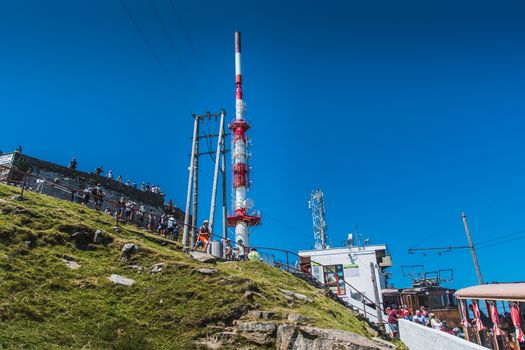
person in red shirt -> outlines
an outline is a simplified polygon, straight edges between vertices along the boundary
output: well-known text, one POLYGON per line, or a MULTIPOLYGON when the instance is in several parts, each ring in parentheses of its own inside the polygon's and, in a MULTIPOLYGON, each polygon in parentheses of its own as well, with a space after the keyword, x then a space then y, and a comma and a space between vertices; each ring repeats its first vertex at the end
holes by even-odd
POLYGON ((399 330, 398 326, 398 322, 399 314, 397 309, 394 305, 391 310, 388 314, 388 323, 391 330, 392 334, 393 337, 398 338, 399 330))
POLYGON ((412 320, 412 315, 410 311, 407 306, 408 305, 403 305, 401 311, 401 317, 408 320, 412 320))

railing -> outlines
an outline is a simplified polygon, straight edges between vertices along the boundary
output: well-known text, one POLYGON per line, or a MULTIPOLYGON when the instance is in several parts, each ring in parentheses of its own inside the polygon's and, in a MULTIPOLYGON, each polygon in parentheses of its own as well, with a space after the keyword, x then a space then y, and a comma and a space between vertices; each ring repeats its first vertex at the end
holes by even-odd
MULTIPOLYGON (((51 181, 45 178, 34 175, 9 166, 0 165, 0 169, 6 170, 19 176, 12 177, 10 173, 5 177, 0 177, 0 181, 17 186, 21 188, 20 196, 22 197, 27 189, 42 193, 45 184, 65 193, 65 200, 67 200, 87 205, 92 203, 95 208, 97 197, 91 194, 86 202, 81 194, 85 189, 76 188, 51 181), (36 188, 30 187, 32 179, 36 185, 36 188)), ((168 238, 166 217, 163 217, 150 211, 145 211, 132 207, 127 207, 121 203, 106 199, 103 199, 105 206, 114 209, 115 224, 118 228, 119 223, 125 223, 132 224, 145 229, 151 232, 158 232, 174 243, 179 243, 178 239, 183 226, 179 224, 177 234, 168 238), (148 216, 148 225, 144 227, 144 219, 148 216)), ((330 291, 330 287, 309 273, 309 272, 298 269, 290 263, 291 259, 300 257, 298 254, 284 249, 258 246, 252 246, 250 247, 244 247, 244 259, 248 259, 248 253, 253 250, 259 252, 265 262, 271 266, 275 267, 293 274, 306 274, 320 286, 330 291), (276 253, 284 256, 283 261, 275 258, 276 253), (265 251, 270 251, 273 253, 265 253, 265 251)), ((367 310, 367 306, 366 301, 368 301, 372 308, 384 311, 377 303, 373 301, 346 281, 344 281, 345 285, 361 297, 363 303, 361 308, 353 304, 345 303, 332 292, 333 296, 346 306, 355 309, 366 317, 378 318, 367 310)), ((224 243, 224 237, 216 234, 210 233, 210 237, 215 238, 224 243)), ((194 231, 196 236, 198 228, 191 225, 187 225, 194 231)), ((221 253, 219 257, 224 259, 224 249, 221 249, 221 253)), ((321 264, 317 264, 324 268, 326 267, 321 264)))

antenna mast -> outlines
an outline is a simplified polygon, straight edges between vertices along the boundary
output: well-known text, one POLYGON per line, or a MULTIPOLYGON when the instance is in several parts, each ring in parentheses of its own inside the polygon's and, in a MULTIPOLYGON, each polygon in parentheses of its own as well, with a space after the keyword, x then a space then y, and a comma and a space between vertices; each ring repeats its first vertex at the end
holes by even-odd
POLYGON ((318 189, 312 191, 310 198, 309 207, 312 211, 313 226, 314 232, 314 239, 315 249, 326 249, 327 236, 326 232, 327 230, 325 216, 325 211, 324 196, 322 191, 318 189))

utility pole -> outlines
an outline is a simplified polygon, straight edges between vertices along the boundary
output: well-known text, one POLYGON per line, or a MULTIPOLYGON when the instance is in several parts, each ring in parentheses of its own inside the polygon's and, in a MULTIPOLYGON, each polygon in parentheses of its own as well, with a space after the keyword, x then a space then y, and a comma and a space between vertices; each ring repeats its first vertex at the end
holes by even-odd
MULTIPOLYGON (((227 191, 226 182, 226 142, 225 144, 226 138, 223 132, 223 140, 221 158, 222 188, 222 218, 223 234, 223 238, 224 242, 226 241, 228 232, 227 229, 227 194, 226 189, 227 191)), ((224 244, 223 249, 223 256, 226 256, 226 247, 224 244)))
POLYGON ((473 243, 466 216, 465 212, 461 212, 463 213, 461 214, 465 229, 468 240, 469 245, 472 255, 473 260, 475 267, 478 281, 479 285, 482 285, 483 283, 482 275, 480 269, 477 258, 473 243))
POLYGON ((199 181, 199 157, 202 155, 215 155, 215 168, 213 182, 212 199, 210 209, 210 226, 212 229, 215 215, 215 208, 218 180, 220 162, 222 162, 220 169, 223 176, 222 183, 223 191, 223 216, 224 238, 227 234, 226 225, 226 181, 225 177, 226 165, 226 160, 225 155, 228 151, 225 144, 228 133, 225 132, 225 118, 226 112, 222 109, 220 113, 213 113, 207 112, 202 115, 197 115, 193 114, 194 122, 194 127, 192 141, 192 150, 190 156, 189 176, 188 181, 185 215, 183 237, 183 243, 185 247, 192 247, 196 237, 196 230, 198 226, 198 204, 199 191, 198 187, 199 181), (216 122, 218 117, 220 117, 219 134, 200 134, 200 123, 214 119, 216 122), (210 150, 207 152, 199 152, 199 143, 200 139, 210 139, 208 146, 210 148, 212 138, 218 137, 217 146, 217 150, 210 150), (191 221, 190 219, 190 206, 192 211, 191 221))
POLYGON ((193 181, 193 198, 192 221, 192 225, 191 246, 195 245, 196 235, 196 228, 198 224, 197 218, 198 214, 198 173, 199 151, 199 138, 200 140, 199 131, 199 122, 200 118, 201 117, 197 116, 197 140, 195 146, 194 168, 193 181))
POLYGON ((214 232, 214 226, 215 210, 216 202, 217 188, 219 172, 219 166, 221 159, 221 154, 222 146, 224 142, 224 122, 225 112, 223 109, 220 114, 220 118, 219 135, 217 138, 217 146, 215 158, 214 176, 213 180, 211 202, 210 207, 209 222, 209 226, 212 233, 214 232))
POLYGON ((190 214, 189 216, 191 201, 191 197, 193 180, 194 170, 194 161, 196 154, 196 146, 198 142, 198 126, 199 120, 194 114, 194 124, 192 148, 190 159, 189 172, 188 184, 187 189, 187 194, 185 210, 185 214, 183 236, 183 245, 188 248, 189 244, 189 236, 190 214))
POLYGON ((371 273, 371 277, 374 290, 374 294, 376 307, 377 318, 381 328, 384 329, 383 317, 382 316, 381 304, 379 295, 379 291, 377 283, 375 265, 373 262, 370 262, 371 273))

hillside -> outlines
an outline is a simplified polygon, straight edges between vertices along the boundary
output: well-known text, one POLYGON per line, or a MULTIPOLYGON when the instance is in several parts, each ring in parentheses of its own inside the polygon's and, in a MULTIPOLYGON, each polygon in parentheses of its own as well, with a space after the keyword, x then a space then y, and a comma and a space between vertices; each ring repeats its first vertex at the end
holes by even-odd
MULTIPOLYGON (((131 226, 122 226, 120 232, 115 232, 113 218, 76 204, 33 193, 26 193, 23 200, 16 199, 20 189, 0 184, 0 348, 65 349, 193 349, 201 341, 229 328, 238 319, 246 314, 248 310, 272 310, 278 317, 293 312, 306 317, 312 326, 350 331, 368 337, 376 336, 365 322, 359 320, 349 311, 300 279, 259 262, 218 262, 212 265, 194 261, 177 246, 172 244, 162 245, 148 238, 153 236, 131 226), (85 243, 74 232, 91 234, 100 229, 103 234, 101 244, 85 243), (138 252, 125 262, 121 257, 124 243, 133 243, 139 246, 138 252), (108 278, 112 273, 136 280, 130 287, 112 283, 108 278), (282 288, 303 294, 311 300, 293 299, 283 293, 282 288), (198 272, 198 268, 212 268, 218 270, 208 275, 198 272), (151 267, 164 262, 161 272, 151 273, 151 267), (67 266, 64 260, 75 262, 81 266, 73 270, 67 266)), ((243 338, 237 338, 230 348, 258 348, 243 338)))

